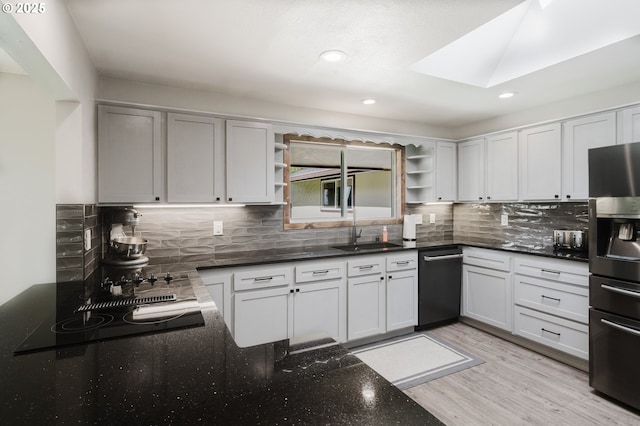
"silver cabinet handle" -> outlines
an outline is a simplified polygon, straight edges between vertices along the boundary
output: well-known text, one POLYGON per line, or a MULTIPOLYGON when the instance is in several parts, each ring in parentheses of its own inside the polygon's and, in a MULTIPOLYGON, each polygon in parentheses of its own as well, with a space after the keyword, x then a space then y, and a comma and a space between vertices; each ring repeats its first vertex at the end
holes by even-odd
POLYGON ((254 278, 254 282, 261 282, 270 281, 274 278, 270 276, 271 277, 258 277, 254 278))
POLYGON ((542 274, 548 274, 558 276, 561 274, 559 271, 556 271, 543 269, 541 271, 542 274))
POLYGON ((602 323, 611 327, 615 328, 633 335, 640 336, 640 331, 621 325, 603 318, 601 320, 602 323))
POLYGON ((542 298, 544 299, 548 299, 553 300, 559 302, 562 300, 559 298, 550 297, 545 295, 541 295, 542 298))
POLYGON ((640 298, 640 292, 618 288, 619 287, 610 286, 605 284, 601 284, 601 288, 605 290, 625 295, 633 297, 640 298))
POLYGON ((362 270, 368 270, 372 269, 375 265, 365 265, 363 266, 359 266, 359 269, 362 270))
POLYGON ((325 275, 329 273, 329 270, 324 270, 320 271, 313 271, 312 274, 313 276, 324 275, 325 275))
POLYGON ((402 266, 407 265, 411 262, 409 261, 398 261, 394 263, 398 264, 396 265, 402 266))
POLYGON ((434 256, 424 256, 423 259, 428 262, 445 260, 461 258, 463 257, 463 254, 452 254, 454 255, 434 256))

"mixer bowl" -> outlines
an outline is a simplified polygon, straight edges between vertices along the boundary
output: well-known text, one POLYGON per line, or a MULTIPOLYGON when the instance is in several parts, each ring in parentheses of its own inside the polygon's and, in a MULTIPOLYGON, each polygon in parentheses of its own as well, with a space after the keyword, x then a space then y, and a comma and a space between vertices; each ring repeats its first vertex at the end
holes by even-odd
POLYGON ((148 241, 148 240, 136 237, 117 237, 111 240, 111 246, 113 253, 122 259, 135 259, 141 257, 145 253, 148 241))

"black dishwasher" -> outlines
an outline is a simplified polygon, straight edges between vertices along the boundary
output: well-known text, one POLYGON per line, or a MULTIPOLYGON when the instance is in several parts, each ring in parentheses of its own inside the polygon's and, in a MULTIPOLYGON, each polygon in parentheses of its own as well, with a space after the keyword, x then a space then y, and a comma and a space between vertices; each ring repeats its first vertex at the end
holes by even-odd
POLYGON ((457 321, 460 312, 462 270, 462 248, 457 246, 441 246, 419 250, 418 324, 415 330, 420 330, 447 323, 457 321))

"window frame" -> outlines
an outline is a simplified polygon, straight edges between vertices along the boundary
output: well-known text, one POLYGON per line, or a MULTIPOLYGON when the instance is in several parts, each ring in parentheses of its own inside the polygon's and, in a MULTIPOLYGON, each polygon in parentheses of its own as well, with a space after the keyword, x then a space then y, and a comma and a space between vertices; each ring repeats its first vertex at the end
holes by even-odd
MULTIPOLYGON (((290 182, 290 148, 291 142, 323 143, 345 147, 354 146, 373 148, 377 147, 395 150, 394 179, 394 217, 386 219, 360 219, 356 217, 357 225, 385 225, 402 224, 405 211, 405 147, 396 144, 354 141, 350 141, 342 139, 320 138, 308 136, 301 136, 294 134, 283 134, 283 141, 287 148, 284 152, 284 161, 286 165, 283 178, 285 184, 283 194, 284 207, 283 224, 285 230, 349 227, 353 225, 352 219, 341 218, 337 220, 321 221, 317 219, 306 221, 295 220, 291 223, 290 196, 291 187, 290 182)), ((357 194, 353 193, 354 201, 357 194)), ((346 210, 352 212, 351 207, 346 210)))

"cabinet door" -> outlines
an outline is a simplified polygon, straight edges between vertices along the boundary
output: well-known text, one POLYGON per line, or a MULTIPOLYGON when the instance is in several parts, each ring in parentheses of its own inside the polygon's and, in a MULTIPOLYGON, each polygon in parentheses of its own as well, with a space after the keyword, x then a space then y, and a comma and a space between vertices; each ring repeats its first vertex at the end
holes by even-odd
POLYGON ((216 118, 168 113, 167 118, 167 202, 211 202, 222 201, 222 183, 219 176, 223 165, 222 120, 216 118))
POLYGON ((229 120, 226 124, 226 175, 227 201, 232 202, 263 203, 270 203, 274 202, 275 191, 274 186, 274 158, 275 140, 271 124, 236 121, 229 120))
POLYGON ((206 288, 224 319, 227 326, 230 330, 233 330, 231 302, 231 273, 222 273, 204 270, 199 272, 199 274, 206 288))
POLYGON ((622 111, 622 132, 623 134, 622 143, 627 143, 640 142, 640 107, 632 107, 634 108, 629 108, 622 111))
POLYGON ((347 337, 346 328, 347 324, 346 285, 344 278, 301 285, 295 287, 293 309, 293 337, 317 334, 326 334, 340 342, 345 342, 347 337))
POLYGON ((353 340, 383 333, 385 332, 385 287, 384 276, 379 274, 374 274, 365 276, 348 279, 348 340, 353 340))
POLYGON ((450 142, 437 142, 436 147, 436 201, 455 201, 457 197, 457 144, 450 142))
POLYGON ((561 191, 561 127, 559 123, 527 129, 520 132, 519 137, 519 149, 520 163, 519 167, 520 183, 520 198, 524 200, 539 200, 560 199, 561 191))
POLYGON ((466 265, 463 265, 463 283, 462 314, 466 316, 502 329, 512 331, 512 315, 511 274, 506 272, 466 265))
POLYGON ((510 132, 505 134, 495 135, 487 138, 487 167, 486 171, 487 181, 487 187, 486 196, 487 200, 503 201, 518 200, 518 145, 517 132, 510 132))
POLYGON ((245 347, 278 341, 286 339, 290 336, 290 330, 292 323, 290 306, 292 295, 289 287, 236 293, 233 297, 233 304, 234 308, 233 319, 234 340, 238 346, 245 347))
POLYGON ((418 314, 417 305, 417 293, 418 289, 417 280, 417 270, 388 273, 386 285, 386 332, 417 325, 418 314))
POLYGON ((98 200, 102 203, 136 203, 160 201, 162 192, 161 113, 156 111, 109 106, 98 106, 98 200))
POLYGON ((484 200, 485 194, 485 142, 483 138, 479 138, 458 144, 458 199, 461 201, 480 201, 484 200))
POLYGON ((588 169, 588 149, 616 144, 616 117, 615 112, 611 112, 568 121, 563 124, 563 165, 562 169, 563 199, 585 200, 589 198, 588 169))

